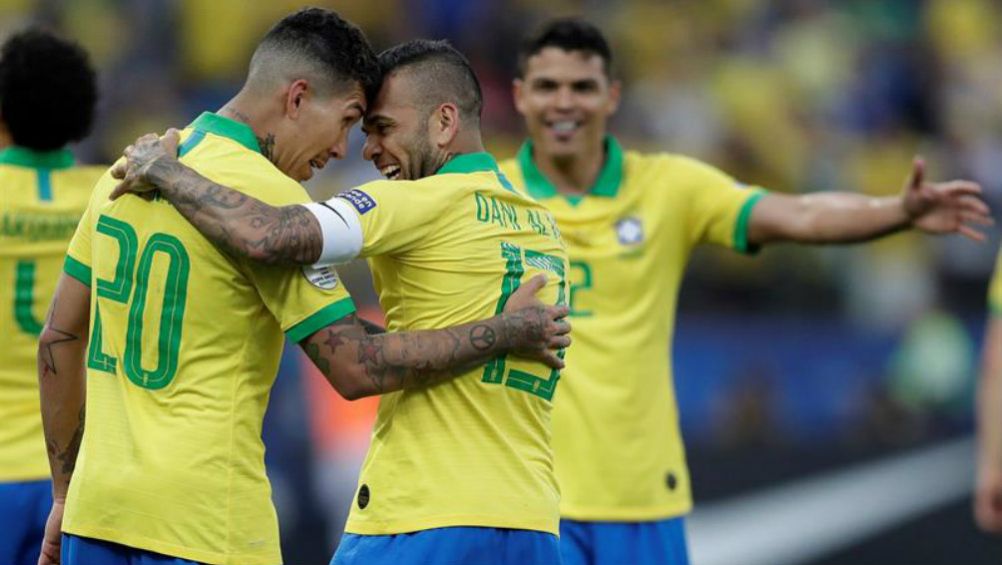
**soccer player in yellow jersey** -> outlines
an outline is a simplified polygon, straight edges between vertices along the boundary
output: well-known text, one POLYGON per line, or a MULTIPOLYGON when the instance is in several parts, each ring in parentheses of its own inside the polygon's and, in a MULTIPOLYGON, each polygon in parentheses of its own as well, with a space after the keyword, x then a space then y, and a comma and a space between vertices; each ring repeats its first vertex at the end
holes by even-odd
MULTIPOLYGON (((514 190, 482 145, 479 125, 482 102, 479 84, 466 59, 445 42, 418 41, 402 44, 379 55, 384 83, 363 122, 367 138, 363 154, 389 179, 360 186, 323 203, 277 208, 259 202, 231 201, 237 195, 176 162, 168 145, 147 137, 130 151, 126 184, 153 182, 199 230, 224 247, 242 249, 245 241, 261 238, 257 223, 284 217, 299 218, 282 230, 281 239, 254 255, 267 261, 332 262, 367 256, 390 330, 438 328, 500 312, 512 291, 535 272, 550 274, 545 299, 559 304, 567 300, 566 259, 560 235, 548 211, 529 197, 514 190), (206 200, 224 198, 229 206, 206 200)), ((558 497, 550 441, 551 404, 562 383, 559 373, 540 364, 502 356, 435 387, 386 395, 381 401, 372 441, 342 541, 331 563, 340 565, 409 564, 549 565, 558 562, 558 497)))
MULTIPOLYGON (((108 200, 116 182, 108 174, 100 179, 70 246, 38 351, 43 420, 54 480, 54 497, 40 562, 73 565, 152 563, 272 564, 281 562, 277 523, 263 462, 262 421, 285 337, 301 345, 338 391, 351 398, 431 385, 517 348, 560 367, 558 355, 541 351, 565 325, 557 321, 564 309, 538 306, 510 315, 499 315, 503 309, 477 310, 474 317, 448 320, 431 331, 368 336, 355 319, 353 304, 331 269, 263 265, 227 255, 207 241, 162 198, 108 200)), ((217 113, 204 113, 184 131, 179 158, 205 176, 277 205, 308 201, 300 182, 330 159, 343 157, 347 133, 366 109, 365 91, 379 75, 377 61, 360 30, 328 10, 305 9, 281 20, 255 50, 245 87, 217 113)), ((401 420, 397 432, 432 438, 435 432, 401 420)), ((556 349, 567 344, 565 338, 553 341, 556 349)))
POLYGON ((76 45, 44 31, 31 29, 12 35, 0 51, 0 250, 0 381, 0 564, 34 565, 37 561, 48 509, 51 505, 51 484, 40 415, 35 357, 46 308, 52 297, 66 248, 89 199, 93 186, 105 168, 76 166, 66 144, 86 137, 91 127, 97 95, 95 74, 84 51, 76 45))
POLYGON ((982 350, 982 364, 979 391, 977 397, 978 429, 977 470, 977 482, 974 499, 974 516, 979 527, 988 533, 1002 534, 1002 251, 1000 251, 988 293, 988 318, 982 350))
POLYGON ((501 169, 513 183, 550 208, 568 245, 571 316, 575 326, 575 344, 566 355, 567 367, 554 408, 554 445, 557 476, 561 491, 561 545, 564 565, 688 563, 682 517, 691 509, 690 483, 678 424, 669 353, 679 287, 690 252, 697 244, 712 243, 746 253, 770 242, 835 243, 863 241, 912 227, 931 233, 959 233, 981 239, 969 224, 987 222, 987 208, 976 197, 980 187, 964 182, 925 184, 919 163, 900 198, 872 198, 847 192, 789 196, 744 186, 712 166, 677 154, 644 154, 624 149, 607 131, 607 120, 617 109, 621 85, 610 77, 611 51, 598 28, 576 19, 550 22, 526 41, 519 55, 519 75, 514 83, 515 105, 526 121, 529 138, 515 158, 501 163, 501 169))

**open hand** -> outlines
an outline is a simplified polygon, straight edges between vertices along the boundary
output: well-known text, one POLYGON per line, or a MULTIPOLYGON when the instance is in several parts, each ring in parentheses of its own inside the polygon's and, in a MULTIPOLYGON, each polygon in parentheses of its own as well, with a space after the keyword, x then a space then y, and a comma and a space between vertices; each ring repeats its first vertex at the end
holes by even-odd
POLYGON ((569 312, 569 307, 543 304, 536 295, 547 283, 546 275, 537 275, 523 284, 511 295, 504 308, 504 313, 512 319, 515 327, 514 343, 518 344, 514 351, 517 355, 542 362, 552 368, 563 369, 562 350, 570 345, 570 323, 565 319, 569 312))
POLYGON ((931 234, 958 233, 973 240, 981 242, 985 240, 985 236, 975 226, 988 226, 993 224, 989 209, 981 198, 982 190, 980 185, 974 182, 962 180, 934 183, 924 182, 925 164, 921 158, 916 158, 913 163, 913 170, 906 184, 902 199, 904 209, 914 227, 931 234))
POLYGON ((178 130, 171 128, 161 137, 154 134, 143 135, 123 151, 124 158, 119 160, 113 167, 111 171, 112 177, 121 181, 110 195, 110 199, 114 200, 127 193, 145 193, 159 188, 153 184, 149 174, 152 167, 176 159, 179 134, 178 130))

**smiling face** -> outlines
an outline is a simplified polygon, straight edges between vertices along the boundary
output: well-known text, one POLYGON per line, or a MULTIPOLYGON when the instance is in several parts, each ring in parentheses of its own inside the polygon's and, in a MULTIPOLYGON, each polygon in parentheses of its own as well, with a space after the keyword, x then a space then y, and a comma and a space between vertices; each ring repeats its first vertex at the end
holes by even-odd
MULTIPOLYGON (((342 159, 346 155, 348 134, 355 123, 359 121, 365 112, 365 97, 361 86, 356 84, 352 88, 324 97, 313 95, 307 89, 298 100, 289 101, 293 109, 288 114, 291 119, 289 132, 282 137, 282 143, 272 148, 272 160, 280 170, 295 180, 302 182, 312 177, 315 170, 323 169, 331 158, 342 159)), ((262 142, 262 150, 267 152, 268 138, 262 142)))
POLYGON ((384 79, 380 92, 364 120, 362 130, 367 135, 362 156, 373 163, 383 176, 391 180, 415 180, 434 174, 438 167, 439 161, 431 136, 431 112, 420 105, 416 81, 410 78, 408 72, 392 72, 384 79))
POLYGON ((514 82, 515 106, 525 119, 529 135, 536 151, 554 158, 579 157, 601 146, 608 119, 618 108, 620 89, 618 82, 610 80, 604 69, 602 57, 598 54, 577 50, 569 51, 556 47, 546 47, 526 59, 524 76, 514 82))

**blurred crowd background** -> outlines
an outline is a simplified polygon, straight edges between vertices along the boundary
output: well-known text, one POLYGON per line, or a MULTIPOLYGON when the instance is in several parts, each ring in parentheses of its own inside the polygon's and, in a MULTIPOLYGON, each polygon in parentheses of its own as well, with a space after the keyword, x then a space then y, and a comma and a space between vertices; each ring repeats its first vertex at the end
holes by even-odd
MULTIPOLYGON (((610 37, 625 96, 611 129, 629 148, 686 153, 710 162, 746 183, 792 193, 840 189, 887 196, 901 190, 915 154, 925 156, 932 179, 969 178, 980 182, 993 209, 1002 209, 1002 5, 994 0, 619 0, 476 0, 315 0, 361 25, 378 50, 414 37, 448 38, 469 57, 484 86, 486 141, 499 158, 514 154, 525 132, 509 96, 519 38, 550 16, 580 14, 599 24, 610 37)), ((905 233, 874 245, 815 249, 781 246, 750 259, 708 248, 695 255, 684 286, 675 348, 676 381, 684 430, 698 466, 701 454, 760 450, 851 453, 919 444, 971 431, 973 391, 987 285, 998 247, 999 230, 989 230, 989 243, 978 246, 958 237, 935 239, 905 233)), ((103 74, 98 128, 76 151, 82 161, 109 163, 138 135, 188 123, 203 110, 215 110, 238 90, 255 43, 272 23, 303 3, 286 0, 0 0, 0 34, 32 22, 47 24, 82 42, 103 74)), ((367 442, 375 401, 344 403, 290 350, 273 399, 267 438, 284 533, 300 541, 285 546, 299 564, 312 558, 305 539, 329 556, 367 442)), ((362 134, 355 131, 351 159, 331 165, 308 186, 318 199, 377 176, 360 157, 362 134)), ((342 273, 367 314, 378 321, 380 315, 363 266, 354 264, 342 273)), ((715 490, 695 476, 696 496, 715 490)))

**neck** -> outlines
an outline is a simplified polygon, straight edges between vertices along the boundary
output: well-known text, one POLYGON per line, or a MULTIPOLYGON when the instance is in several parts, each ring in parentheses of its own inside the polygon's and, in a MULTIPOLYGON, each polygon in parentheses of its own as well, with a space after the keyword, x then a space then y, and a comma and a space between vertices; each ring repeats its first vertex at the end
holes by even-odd
POLYGON ((0 151, 14 145, 11 137, 5 125, 0 122, 0 151))
POLYGON ((275 131, 273 115, 267 103, 243 89, 222 107, 217 113, 228 118, 247 124, 253 130, 264 155, 271 160, 275 142, 275 131))
POLYGON ((601 140, 579 153, 568 155, 551 155, 541 152, 537 143, 533 145, 534 152, 533 157, 534 163, 540 171, 554 186, 558 192, 567 194, 578 195, 586 194, 595 184, 602 170, 606 158, 604 141, 601 140))
POLYGON ((465 154, 486 152, 482 139, 479 133, 460 133, 445 149, 444 154, 444 158, 439 165, 439 168, 455 156, 465 154))

